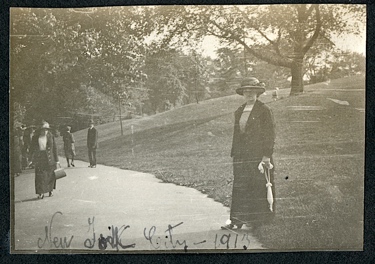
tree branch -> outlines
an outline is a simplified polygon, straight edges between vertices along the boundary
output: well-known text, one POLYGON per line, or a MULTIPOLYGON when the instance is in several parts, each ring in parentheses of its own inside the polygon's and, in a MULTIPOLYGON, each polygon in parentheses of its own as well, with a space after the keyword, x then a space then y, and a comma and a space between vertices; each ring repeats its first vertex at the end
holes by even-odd
POLYGON ((309 7, 309 8, 306 13, 306 17, 309 17, 311 14, 315 7, 313 4, 309 7))
POLYGON ((245 47, 248 52, 257 58, 265 61, 273 65, 278 66, 290 68, 292 67, 292 61, 290 61, 274 53, 268 52, 264 53, 251 48, 242 40, 237 36, 232 36, 233 40, 237 41, 237 42, 245 47))
MULTIPOLYGON (((212 21, 214 20, 210 21, 213 25, 217 27, 220 31, 224 32, 226 34, 221 35, 223 39, 224 38, 228 38, 230 39, 230 37, 229 36, 233 34, 233 33, 227 30, 216 23, 216 21, 212 21)), ((216 33, 210 32, 214 34, 216 33)))
POLYGON ((211 32, 212 35, 219 37, 224 38, 228 40, 236 41, 240 44, 244 46, 249 53, 258 58, 276 66, 280 66, 290 68, 292 67, 292 62, 282 57, 278 54, 267 52, 269 53, 264 53, 251 48, 246 44, 244 40, 241 39, 241 37, 235 35, 231 32, 225 29, 216 23, 216 21, 211 20, 210 22, 215 26, 221 31, 225 33, 226 34, 221 35, 221 36, 215 33, 211 32))
POLYGON ((275 50, 276 48, 276 53, 280 56, 282 56, 280 50, 279 51, 279 46, 282 34, 281 31, 281 29, 279 29, 278 33, 278 37, 276 41, 277 44, 276 45, 275 50))
POLYGON ((279 30, 278 34, 278 38, 276 42, 270 39, 266 34, 253 24, 242 10, 241 10, 236 6, 234 7, 241 13, 243 18, 247 21, 248 25, 254 29, 264 38, 272 45, 277 55, 282 56, 279 47, 279 43, 281 36, 281 30, 279 30))
POLYGON ((319 5, 314 5, 314 7, 316 11, 316 20, 317 22, 314 34, 313 35, 308 41, 304 47, 302 49, 302 53, 305 54, 311 47, 315 41, 318 37, 319 36, 322 24, 321 18, 320 16, 320 12, 319 5))

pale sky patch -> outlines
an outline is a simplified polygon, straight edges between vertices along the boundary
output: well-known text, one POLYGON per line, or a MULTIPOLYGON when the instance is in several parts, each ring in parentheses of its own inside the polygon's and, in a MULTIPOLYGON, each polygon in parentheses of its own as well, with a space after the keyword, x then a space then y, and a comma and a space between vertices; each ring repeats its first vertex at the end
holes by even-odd
MULTIPOLYGON (((333 37, 333 41, 336 45, 336 47, 344 51, 349 51, 356 52, 361 54, 366 55, 366 32, 364 29, 360 35, 348 34, 343 35, 339 37, 333 37)), ((202 42, 201 46, 203 51, 203 55, 208 56, 212 58, 217 58, 216 50, 221 47, 219 41, 216 37, 212 36, 206 36, 202 42)))

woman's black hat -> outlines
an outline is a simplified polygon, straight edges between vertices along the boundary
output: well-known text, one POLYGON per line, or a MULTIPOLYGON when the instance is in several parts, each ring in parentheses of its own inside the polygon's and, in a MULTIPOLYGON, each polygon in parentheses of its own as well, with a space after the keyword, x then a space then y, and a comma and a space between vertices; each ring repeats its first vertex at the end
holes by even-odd
POLYGON ((236 89, 236 93, 240 95, 243 95, 243 91, 246 90, 253 90, 257 91, 258 96, 259 95, 265 92, 265 87, 264 83, 261 83, 257 78, 253 77, 247 77, 242 80, 241 85, 240 87, 236 89))

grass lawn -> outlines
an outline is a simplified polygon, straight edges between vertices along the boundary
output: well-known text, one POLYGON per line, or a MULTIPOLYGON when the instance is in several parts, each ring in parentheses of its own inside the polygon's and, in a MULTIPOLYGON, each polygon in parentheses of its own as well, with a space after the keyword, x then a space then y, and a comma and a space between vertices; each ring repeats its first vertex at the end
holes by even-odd
MULTIPOLYGON (((287 250, 320 249, 340 250, 361 249, 363 236, 364 150, 365 119, 363 110, 365 102, 365 78, 358 76, 304 87, 306 92, 298 96, 288 97, 289 90, 280 91, 284 98, 275 102, 271 102, 269 94, 262 98, 273 110, 276 122, 277 136, 274 155, 276 170, 276 217, 274 222, 255 230, 254 233, 267 248, 287 250), (343 101, 347 101, 349 105, 335 103, 327 98, 343 101)), ((105 124, 98 127, 100 141, 97 156, 98 163, 133 170, 152 173, 164 181, 194 188, 225 205, 230 205, 233 174, 230 153, 234 118, 233 113, 243 101, 242 97, 233 95, 186 106, 150 117, 123 121, 124 135, 120 134, 120 126, 118 122, 105 124), (130 133, 132 125, 134 134, 130 133)), ((86 139, 87 130, 75 132, 77 159, 87 160, 86 139)))

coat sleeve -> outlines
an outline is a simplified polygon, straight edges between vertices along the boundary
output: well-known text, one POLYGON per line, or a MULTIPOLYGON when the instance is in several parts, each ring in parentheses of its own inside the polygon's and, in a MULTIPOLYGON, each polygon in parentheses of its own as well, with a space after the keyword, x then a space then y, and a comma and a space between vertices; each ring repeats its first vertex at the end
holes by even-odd
POLYGON ((89 128, 87 131, 87 147, 90 147, 89 138, 89 128))
POLYGON ((59 161, 57 151, 57 146, 55 141, 55 137, 52 135, 51 134, 52 138, 52 154, 56 163, 57 162, 59 161))
POLYGON ((97 149, 98 145, 98 132, 96 129, 95 133, 96 131, 95 136, 95 146, 97 149))
POLYGON ((34 158, 36 150, 37 146, 38 148, 37 141, 37 137, 38 136, 34 135, 31 140, 30 144, 29 155, 30 159, 33 163, 35 162, 34 158))
POLYGON ((273 114, 271 110, 267 107, 266 106, 264 113, 264 117, 263 136, 263 145, 262 143, 263 148, 262 153, 263 151, 263 156, 270 157, 272 156, 274 148, 276 134, 275 136, 275 124, 273 114))
POLYGON ((238 112, 240 110, 237 110, 234 114, 234 122, 233 135, 232 144, 231 153, 231 157, 234 157, 237 150, 238 145, 237 140, 238 142, 238 137, 239 125, 237 121, 238 116, 237 118, 238 112))
POLYGON ((236 145, 236 141, 237 137, 236 132, 236 123, 234 126, 233 132, 233 136, 232 143, 231 152, 230 156, 233 157, 234 157, 236 145))

